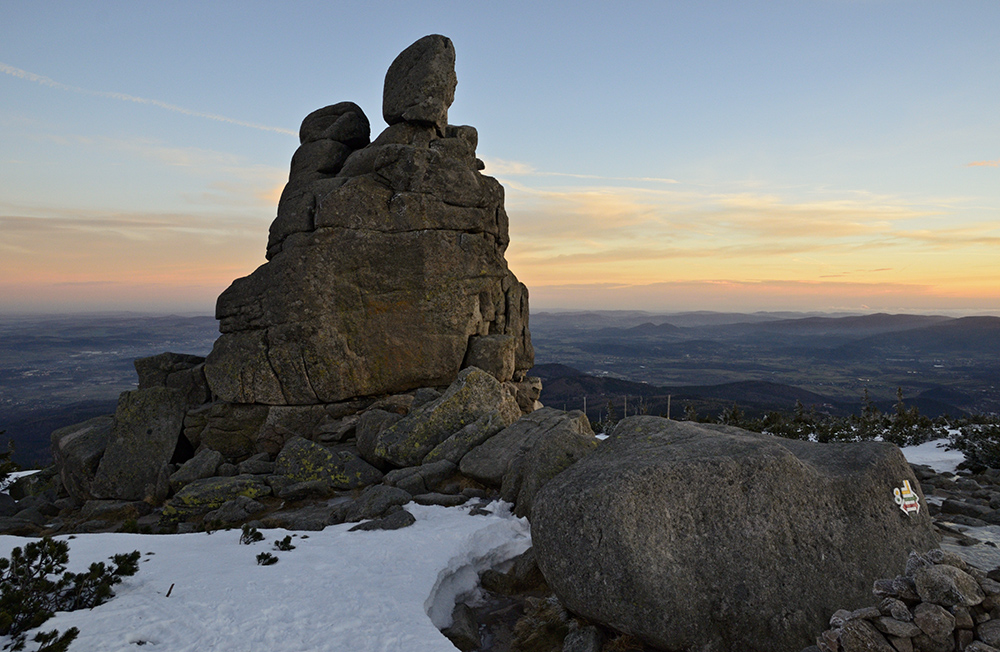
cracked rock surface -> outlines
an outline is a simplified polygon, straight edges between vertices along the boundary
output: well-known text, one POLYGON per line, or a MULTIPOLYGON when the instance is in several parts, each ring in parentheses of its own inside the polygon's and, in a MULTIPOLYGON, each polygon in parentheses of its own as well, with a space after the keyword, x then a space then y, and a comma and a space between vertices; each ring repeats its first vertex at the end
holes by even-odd
POLYGON ((393 123, 369 144, 369 124, 360 107, 347 101, 315 111, 306 118, 300 131, 301 145, 292 158, 291 172, 270 231, 266 263, 248 276, 236 280, 219 298, 216 311, 222 333, 203 368, 212 392, 225 402, 279 405, 305 405, 449 384, 466 365, 485 367, 502 382, 521 378, 534 362, 528 326, 528 291, 508 269, 504 254, 509 240, 502 185, 480 172, 484 164, 476 158, 477 132, 473 127, 446 125, 452 94, 431 91, 438 86, 446 89, 454 77, 454 51, 446 37, 424 37, 405 51, 406 65, 393 64, 386 78, 385 97, 397 107, 432 107, 433 111, 391 109, 393 123))

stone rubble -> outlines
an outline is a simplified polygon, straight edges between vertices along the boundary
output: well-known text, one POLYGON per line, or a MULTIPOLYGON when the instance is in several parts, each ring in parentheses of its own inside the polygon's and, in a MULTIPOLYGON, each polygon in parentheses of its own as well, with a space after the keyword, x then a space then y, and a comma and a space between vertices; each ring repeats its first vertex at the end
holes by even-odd
POLYGON ((1000 568, 986 572, 968 563, 959 555, 939 549, 933 549, 922 555, 911 553, 904 574, 874 582, 873 593, 878 605, 849 611, 840 609, 830 618, 830 628, 817 637, 816 645, 805 648, 804 652, 994 652, 1000 645, 1000 580, 1000 568))

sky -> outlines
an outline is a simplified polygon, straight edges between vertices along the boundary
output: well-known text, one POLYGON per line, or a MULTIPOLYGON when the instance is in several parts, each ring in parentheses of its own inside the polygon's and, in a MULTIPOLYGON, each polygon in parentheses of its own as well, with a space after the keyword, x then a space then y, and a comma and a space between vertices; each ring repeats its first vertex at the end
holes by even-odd
POLYGON ((444 33, 456 44, 458 87, 449 122, 476 126, 486 171, 504 184, 510 224, 509 266, 530 291, 532 311, 558 309, 877 311, 1000 314, 1000 4, 994 0, 942 2, 915 0, 797 0, 793 2, 379 2, 68 2, 0 0, 0 313, 123 310, 211 314, 219 292, 260 265, 301 119, 316 108, 347 100, 360 104, 379 133, 384 72, 400 50, 427 33, 444 33))

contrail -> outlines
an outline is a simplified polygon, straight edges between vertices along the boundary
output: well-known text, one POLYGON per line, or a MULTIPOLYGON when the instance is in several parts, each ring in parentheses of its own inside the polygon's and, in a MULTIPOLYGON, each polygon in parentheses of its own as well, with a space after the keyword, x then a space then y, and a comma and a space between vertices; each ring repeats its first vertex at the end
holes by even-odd
POLYGON ((138 97, 122 93, 91 90, 61 83, 47 77, 29 72, 0 62, 0 71, 9 75, 45 86, 87 95, 150 105, 174 112, 260 130, 292 135, 298 135, 295 131, 238 120, 224 116, 196 111, 157 100, 138 97))

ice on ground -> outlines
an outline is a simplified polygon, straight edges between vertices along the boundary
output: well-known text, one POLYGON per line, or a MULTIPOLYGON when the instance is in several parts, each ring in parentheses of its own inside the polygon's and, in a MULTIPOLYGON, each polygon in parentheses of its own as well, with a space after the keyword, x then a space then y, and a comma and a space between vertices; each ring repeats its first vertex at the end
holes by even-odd
POLYGON ((937 439, 915 446, 909 446, 901 449, 905 457, 909 463, 930 466, 936 473, 954 473, 957 469, 958 465, 965 461, 965 455, 960 451, 947 449, 948 439, 937 439))
MULTIPOLYGON (((81 572, 93 561, 104 561, 113 554, 138 550, 143 554, 138 575, 124 580, 111 601, 95 609, 58 614, 43 625, 41 630, 79 628, 80 634, 71 649, 75 652, 134 652, 138 646, 154 652, 259 651, 441 652, 455 649, 434 624, 449 622, 455 597, 474 589, 478 571, 518 555, 531 545, 528 521, 512 516, 508 508, 496 508, 491 515, 469 516, 469 509, 410 504, 405 508, 417 518, 412 526, 396 531, 347 532, 353 524, 331 526, 322 531, 293 533, 294 551, 275 552, 272 543, 288 534, 285 530, 262 530, 266 540, 250 546, 239 544, 239 530, 179 535, 81 534, 70 540, 70 571, 81 572), (258 566, 255 557, 266 550, 280 558, 275 566, 258 566)), ((0 535, 0 557, 31 540, 0 535)))
POLYGON ((967 562, 987 572, 1000 567, 1000 525, 988 525, 980 527, 970 527, 949 523, 948 525, 966 536, 976 539, 980 542, 974 545, 964 545, 947 536, 942 539, 940 548, 958 555, 967 562))

